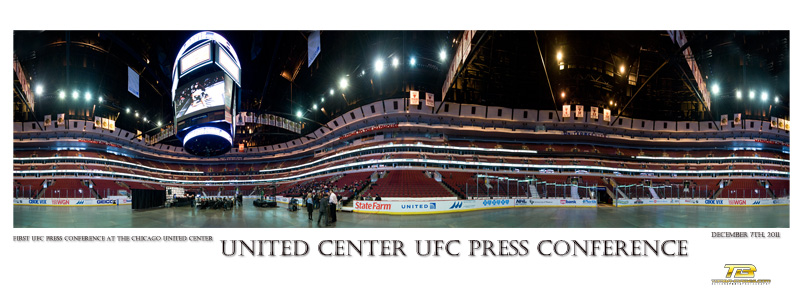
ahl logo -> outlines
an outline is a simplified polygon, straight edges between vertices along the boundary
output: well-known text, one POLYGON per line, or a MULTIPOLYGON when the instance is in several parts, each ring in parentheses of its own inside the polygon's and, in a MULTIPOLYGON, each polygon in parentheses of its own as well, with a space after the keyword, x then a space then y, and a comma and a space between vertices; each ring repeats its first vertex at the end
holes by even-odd
POLYGON ((760 205, 760 201, 755 201, 751 204, 754 205, 760 205))
POLYGON ((78 201, 74 204, 80 204, 78 205, 83 204, 84 204, 84 201, 82 200, 78 201))
POLYGON ((456 202, 454 202, 452 206, 448 209, 460 209, 462 206, 462 202, 460 201, 456 202))

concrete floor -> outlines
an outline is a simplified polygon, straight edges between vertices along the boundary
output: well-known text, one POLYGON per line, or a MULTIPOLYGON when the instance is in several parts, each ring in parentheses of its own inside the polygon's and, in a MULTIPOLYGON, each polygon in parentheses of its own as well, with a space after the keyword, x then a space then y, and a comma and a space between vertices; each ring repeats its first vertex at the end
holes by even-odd
MULTIPOLYGON (((609 207, 587 208, 515 208, 428 215, 409 215, 399 216, 337 212, 338 221, 331 227, 348 228, 593 228, 789 228, 789 206, 745 207, 677 206, 641 206, 620 208, 609 207)), ((19 228, 219 228, 315 228, 318 211, 314 212, 314 222, 309 221, 306 211, 289 212, 284 204, 277 208, 259 208, 246 203, 243 207, 238 207, 232 210, 202 210, 189 207, 164 208, 141 211, 134 211, 128 206, 70 207, 14 206, 14 227, 19 228)))

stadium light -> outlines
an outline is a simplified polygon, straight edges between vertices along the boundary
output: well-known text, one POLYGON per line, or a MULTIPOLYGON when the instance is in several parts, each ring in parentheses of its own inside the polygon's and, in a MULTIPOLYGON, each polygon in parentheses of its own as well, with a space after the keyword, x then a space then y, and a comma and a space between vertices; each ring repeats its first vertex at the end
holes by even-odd
POLYGON ((751 90, 750 89, 749 96, 749 97, 751 100, 755 98, 755 91, 751 90))
POLYGON ((67 94, 63 91, 60 91, 59 94, 59 99, 63 100, 64 98, 65 100, 66 95, 67 94))
POLYGON ((302 115, 301 111, 297 111, 296 115, 298 118, 302 116, 302 115))
POLYGON ((317 109, 317 105, 315 103, 313 106, 314 111, 315 110, 317 109))
POLYGON ((392 64, 395 69, 396 68, 399 66, 399 60, 395 57, 394 59, 393 57, 392 64))
POLYGON ((774 100, 775 98, 775 103, 778 103, 779 102, 779 98, 780 97, 776 96, 775 96, 774 100))
POLYGON ((76 90, 77 91, 73 91, 72 96, 74 100, 77 100, 79 96, 79 92, 76 90))
POLYGON ((410 60, 410 64, 411 66, 415 66, 416 61, 414 57, 413 56, 410 60))
POLYGON ((139 113, 137 112, 135 112, 135 117, 138 118, 139 117, 139 113))
POLYGON ((340 90, 341 89, 345 89, 347 88, 349 84, 346 78, 342 78, 339 83, 340 90))
POLYGON ((565 92, 562 91, 561 94, 561 98, 565 98, 565 92))
POLYGON ((382 59, 378 59, 375 63, 375 68, 376 72, 380 73, 383 70, 384 64, 382 59))
POLYGON ((557 60, 558 62, 562 61, 563 57, 562 51, 561 53, 560 50, 557 54, 557 60))
POLYGON ((718 85, 719 84, 714 84, 712 87, 712 92, 714 95, 718 95, 720 91, 720 89, 718 85))
POLYGON ((98 100, 101 104, 103 101, 103 97, 101 96, 99 96, 98 100))
POLYGON ((763 92, 762 91, 761 96, 762 101, 766 101, 768 97, 768 93, 767 92, 763 92))
POLYGON ((143 117, 143 121, 146 122, 147 122, 147 117, 143 117))
POLYGON ((43 92, 43 87, 42 85, 38 85, 35 90, 36 95, 41 96, 41 95, 43 92))
POLYGON ((742 92, 738 90, 736 92, 736 99, 741 99, 742 97, 742 92))
POLYGON ((329 95, 334 95, 334 89, 330 89, 329 93, 331 94, 329 95))
POLYGON ((126 108, 126 113, 130 113, 130 108, 126 108))
POLYGON ((321 99, 322 104, 323 102, 324 104, 325 99, 323 96, 321 99))
POLYGON ((365 72, 362 68, 361 75, 365 75, 365 72))
POLYGON ((91 97, 91 93, 90 92, 86 92, 85 95, 85 99, 86 101, 90 101, 91 97))
POLYGON ((446 56, 446 52, 445 50, 441 50, 440 54, 440 58, 443 62, 445 60, 446 56))
POLYGON ((157 126, 160 126, 158 127, 162 126, 162 125, 161 121, 157 121, 157 126))
POLYGON ((625 68, 624 66, 620 66, 620 73, 623 74, 625 73, 625 68))

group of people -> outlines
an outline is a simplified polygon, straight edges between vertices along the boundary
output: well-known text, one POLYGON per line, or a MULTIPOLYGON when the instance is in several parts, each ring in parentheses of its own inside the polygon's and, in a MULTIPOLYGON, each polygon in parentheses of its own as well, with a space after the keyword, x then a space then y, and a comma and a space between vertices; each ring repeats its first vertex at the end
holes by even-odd
POLYGON ((201 209, 205 209, 207 208, 214 209, 218 209, 222 208, 224 210, 233 209, 237 205, 241 208, 243 204, 241 198, 227 197, 198 197, 195 203, 195 206, 201 209))
POLYGON ((308 220, 313 222, 313 210, 318 208, 319 212, 317 222, 319 226, 324 218, 324 225, 329 226, 337 221, 336 214, 337 207, 340 201, 339 197, 331 190, 326 189, 324 190, 311 191, 304 195, 303 201, 306 207, 308 214, 308 220))

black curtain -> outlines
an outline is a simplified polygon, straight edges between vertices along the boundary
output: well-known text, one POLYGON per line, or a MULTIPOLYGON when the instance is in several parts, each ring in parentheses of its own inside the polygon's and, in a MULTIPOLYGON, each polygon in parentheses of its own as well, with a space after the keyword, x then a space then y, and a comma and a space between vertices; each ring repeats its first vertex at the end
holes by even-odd
POLYGON ((161 207, 165 205, 166 199, 166 191, 162 190, 154 190, 136 189, 132 189, 132 209, 146 209, 156 207, 161 207))

